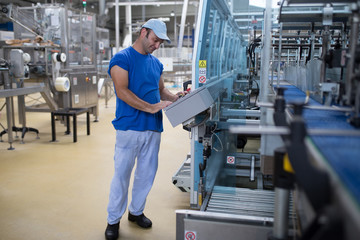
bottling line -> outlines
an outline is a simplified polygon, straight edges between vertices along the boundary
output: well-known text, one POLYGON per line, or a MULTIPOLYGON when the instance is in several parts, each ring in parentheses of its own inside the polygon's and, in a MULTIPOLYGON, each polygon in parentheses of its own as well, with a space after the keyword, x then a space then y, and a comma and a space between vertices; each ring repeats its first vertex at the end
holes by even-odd
POLYGON ((27 128, 26 123, 25 112, 31 111, 38 112, 51 112, 59 110, 64 110, 86 108, 98 119, 98 75, 104 74, 102 62, 108 54, 109 44, 109 34, 107 29, 96 28, 96 15, 67 7, 59 4, 38 4, 28 7, 20 7, 10 4, 2 7, 1 13, 14 23, 14 39, 5 41, 1 47, 1 82, 4 88, 0 90, 0 96, 6 98, 8 128, 0 134, 9 133, 8 141, 12 150, 12 131, 22 131, 22 142, 27 131, 34 131, 38 133, 37 129, 27 128), (18 95, 19 119, 23 127, 17 128, 15 122, 13 100, 18 95), (24 96, 33 93, 40 93, 42 97, 37 99, 32 105, 25 105, 24 96))
POLYGON ((281 1, 278 10, 272 10, 270 1, 266 1, 261 30, 249 27, 250 38, 245 40, 228 2, 223 0, 200 0, 195 39, 191 92, 164 110, 173 127, 182 124, 191 137, 191 151, 173 178, 173 182, 181 191, 190 192, 190 207, 195 210, 176 210, 176 239, 317 239, 358 239, 360 228, 359 156, 360 136, 359 126, 360 96, 358 49, 360 4, 356 1, 317 1, 293 0, 281 1), (257 151, 249 151, 248 144, 259 143, 257 151))
MULTIPOLYGON (((165 109, 165 113, 173 127, 180 125, 191 135, 191 151, 172 178, 173 184, 182 191, 189 193, 191 210, 176 210, 176 240, 261 239, 358 239, 360 232, 360 147, 359 25, 360 3, 354 0, 281 0, 278 8, 272 9, 272 0, 267 0, 264 11, 234 13, 235 4, 248 6, 249 1, 237 0, 200 0, 195 32, 190 93, 165 109)), ((50 112, 75 108, 85 108, 98 117, 98 105, 99 81, 111 83, 106 72, 109 31, 96 27, 96 15, 60 5, 37 5, 30 7, 2 6, 1 13, 14 22, 14 40, 0 47, 0 97, 6 98, 7 130, 0 133, 9 135, 8 141, 12 150, 12 131, 22 131, 22 140, 27 131, 39 132, 26 125, 25 111, 50 112), (24 96, 33 93, 40 93, 46 104, 25 106, 24 96), (20 128, 15 126, 14 106, 13 99, 18 96, 20 128)))

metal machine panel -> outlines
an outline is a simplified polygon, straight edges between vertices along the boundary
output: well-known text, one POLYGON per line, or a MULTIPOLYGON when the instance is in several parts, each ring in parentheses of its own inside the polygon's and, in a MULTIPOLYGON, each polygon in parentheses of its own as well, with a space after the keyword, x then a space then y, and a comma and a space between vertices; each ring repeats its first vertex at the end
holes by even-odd
POLYGON ((96 76, 97 72, 85 72, 87 73, 81 72, 74 72, 69 74, 71 83, 71 107, 89 107, 96 106, 98 101, 97 96, 97 78, 96 76))
POLYGON ((214 101, 208 89, 204 86, 195 90, 164 109, 166 115, 174 128, 176 126, 179 124, 184 122, 198 114, 207 109, 211 106, 214 101))
MULTIPOLYGON (((185 234, 189 228, 193 234, 197 234, 195 239, 202 240, 207 240, 230 239, 246 240, 250 239, 255 240, 260 240, 267 239, 268 234, 271 232, 272 228, 270 227, 255 226, 243 224, 229 223, 218 221, 197 220, 193 219, 185 219, 185 234)), ((184 238, 187 239, 192 239, 190 238, 184 238)))
POLYGON ((188 239, 208 240, 229 239, 267 239, 268 234, 272 231, 270 219, 242 216, 238 216, 226 214, 207 213, 185 210, 179 210, 176 212, 177 216, 177 225, 176 238, 177 240, 188 239))

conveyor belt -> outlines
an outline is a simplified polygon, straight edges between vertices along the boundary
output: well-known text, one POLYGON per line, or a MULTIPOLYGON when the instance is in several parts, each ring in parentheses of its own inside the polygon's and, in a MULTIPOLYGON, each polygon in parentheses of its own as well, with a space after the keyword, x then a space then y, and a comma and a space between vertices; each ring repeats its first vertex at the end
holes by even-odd
MULTIPOLYGON (((315 145, 322 154, 336 174, 337 174, 344 185, 348 190, 360 207, 360 137, 340 136, 311 136, 311 139, 315 145)), ((357 129, 347 122, 348 117, 345 112, 309 109, 304 109, 303 116, 309 129, 326 129, 349 130, 355 130, 357 129)), ((287 103, 291 103, 296 101, 300 101, 304 102, 305 96, 304 92, 303 92, 294 86, 286 85, 285 98, 287 103)), ((311 99, 310 98, 309 105, 320 105, 319 103, 311 99)))
MULTIPOLYGON (((226 213, 231 214, 253 216, 273 218, 274 216, 274 210, 275 194, 273 191, 265 190, 256 190, 241 188, 236 188, 219 186, 215 186, 212 192, 206 211, 207 212, 226 213)), ((290 196, 290 206, 289 215, 292 216, 292 199, 290 196)))

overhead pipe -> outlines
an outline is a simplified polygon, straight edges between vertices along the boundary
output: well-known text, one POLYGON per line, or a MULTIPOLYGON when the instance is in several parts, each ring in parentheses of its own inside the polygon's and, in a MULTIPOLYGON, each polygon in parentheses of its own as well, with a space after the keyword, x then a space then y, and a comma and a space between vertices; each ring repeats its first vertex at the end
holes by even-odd
POLYGON ((188 0, 184 0, 182 12, 181 21, 179 36, 178 49, 177 53, 178 51, 177 57, 179 57, 180 59, 182 47, 183 43, 184 33, 185 23, 187 11, 188 3, 189 2, 188 0))
POLYGON ((119 11, 119 0, 115 0, 115 36, 116 42, 115 46, 116 48, 116 52, 120 51, 119 50, 119 44, 120 38, 119 29, 120 27, 119 20, 120 22, 119 18, 120 20, 119 11))
POLYGON ((132 10, 130 5, 127 5, 125 8, 126 12, 125 10, 126 15, 125 17, 126 23, 126 27, 128 30, 128 32, 127 32, 123 42, 123 47, 127 47, 131 45, 132 43, 132 20, 131 22, 132 16, 132 10))
MULTIPOLYGON (((116 6, 139 6, 148 5, 152 6, 161 5, 181 5, 184 3, 181 1, 161 1, 143 2, 123 2, 119 3, 118 0, 114 1, 116 2, 107 3, 107 6, 111 7, 116 6)), ((195 6, 199 5, 198 4, 198 1, 192 1, 188 2, 188 1, 189 0, 185 1, 195 6)))
POLYGON ((105 13, 105 9, 106 5, 105 0, 99 0, 99 16, 106 14, 105 13))

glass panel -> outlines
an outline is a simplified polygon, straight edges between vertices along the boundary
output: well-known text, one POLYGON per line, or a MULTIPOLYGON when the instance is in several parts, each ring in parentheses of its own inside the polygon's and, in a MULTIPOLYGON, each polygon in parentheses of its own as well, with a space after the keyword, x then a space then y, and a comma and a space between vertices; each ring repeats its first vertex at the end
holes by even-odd
POLYGON ((68 13, 69 39, 69 65, 91 65, 95 64, 96 57, 94 51, 94 45, 95 47, 94 38, 94 30, 95 32, 94 24, 95 18, 91 15, 87 15, 80 12, 69 10, 68 13))
MULTIPOLYGON (((210 75, 209 76, 210 78, 218 75, 218 65, 219 61, 218 57, 220 40, 221 34, 221 23, 220 18, 218 14, 215 15, 213 30, 212 35, 213 35, 211 39, 212 43, 210 44, 211 48, 211 49, 208 50, 211 51, 210 59, 208 60, 210 63, 209 67, 209 71, 210 75)), ((218 11, 213 11, 216 12, 218 11)))
POLYGON ((72 11, 69 10, 68 13, 69 38, 69 47, 68 64, 71 65, 80 65, 82 64, 81 57, 82 57, 81 50, 81 18, 80 14, 76 14, 72 11))
MULTIPOLYGON (((208 23, 209 23, 207 28, 205 28, 205 44, 204 44, 202 49, 201 50, 203 57, 200 57, 200 60, 207 60, 211 59, 211 51, 213 43, 212 38, 213 40, 213 34, 214 24, 216 13, 216 11, 212 9, 210 9, 209 14, 209 19, 208 23)), ((210 64, 207 64, 207 70, 209 74, 211 72, 211 68, 210 64)), ((211 74, 208 75, 208 76, 209 77, 211 74)))
POLYGON ((82 25, 81 23, 82 31, 82 42, 83 64, 85 65, 89 65, 93 64, 94 61, 96 56, 94 54, 92 46, 94 45, 93 42, 93 34, 92 36, 93 30, 93 21, 96 19, 92 16, 86 15, 82 15, 82 25))
POLYGON ((237 27, 229 20, 227 15, 221 10, 215 1, 212 1, 210 9, 208 13, 208 21, 204 20, 205 26, 203 35, 205 40, 201 46, 200 55, 200 60, 207 60, 207 83, 208 83, 214 80, 219 80, 223 76, 234 70, 244 73, 246 72, 246 64, 241 63, 241 61, 246 61, 246 51, 241 51, 240 48, 245 48, 244 42, 237 27))
POLYGON ((16 39, 23 39, 27 38, 34 39, 36 35, 35 34, 42 36, 44 40, 43 42, 51 41, 53 43, 61 45, 61 27, 60 23, 61 15, 61 9, 50 7, 46 8, 40 7, 35 8, 14 8, 12 13, 14 18, 19 22, 28 28, 32 30, 32 32, 24 28, 17 24, 14 24, 14 34, 16 39))

